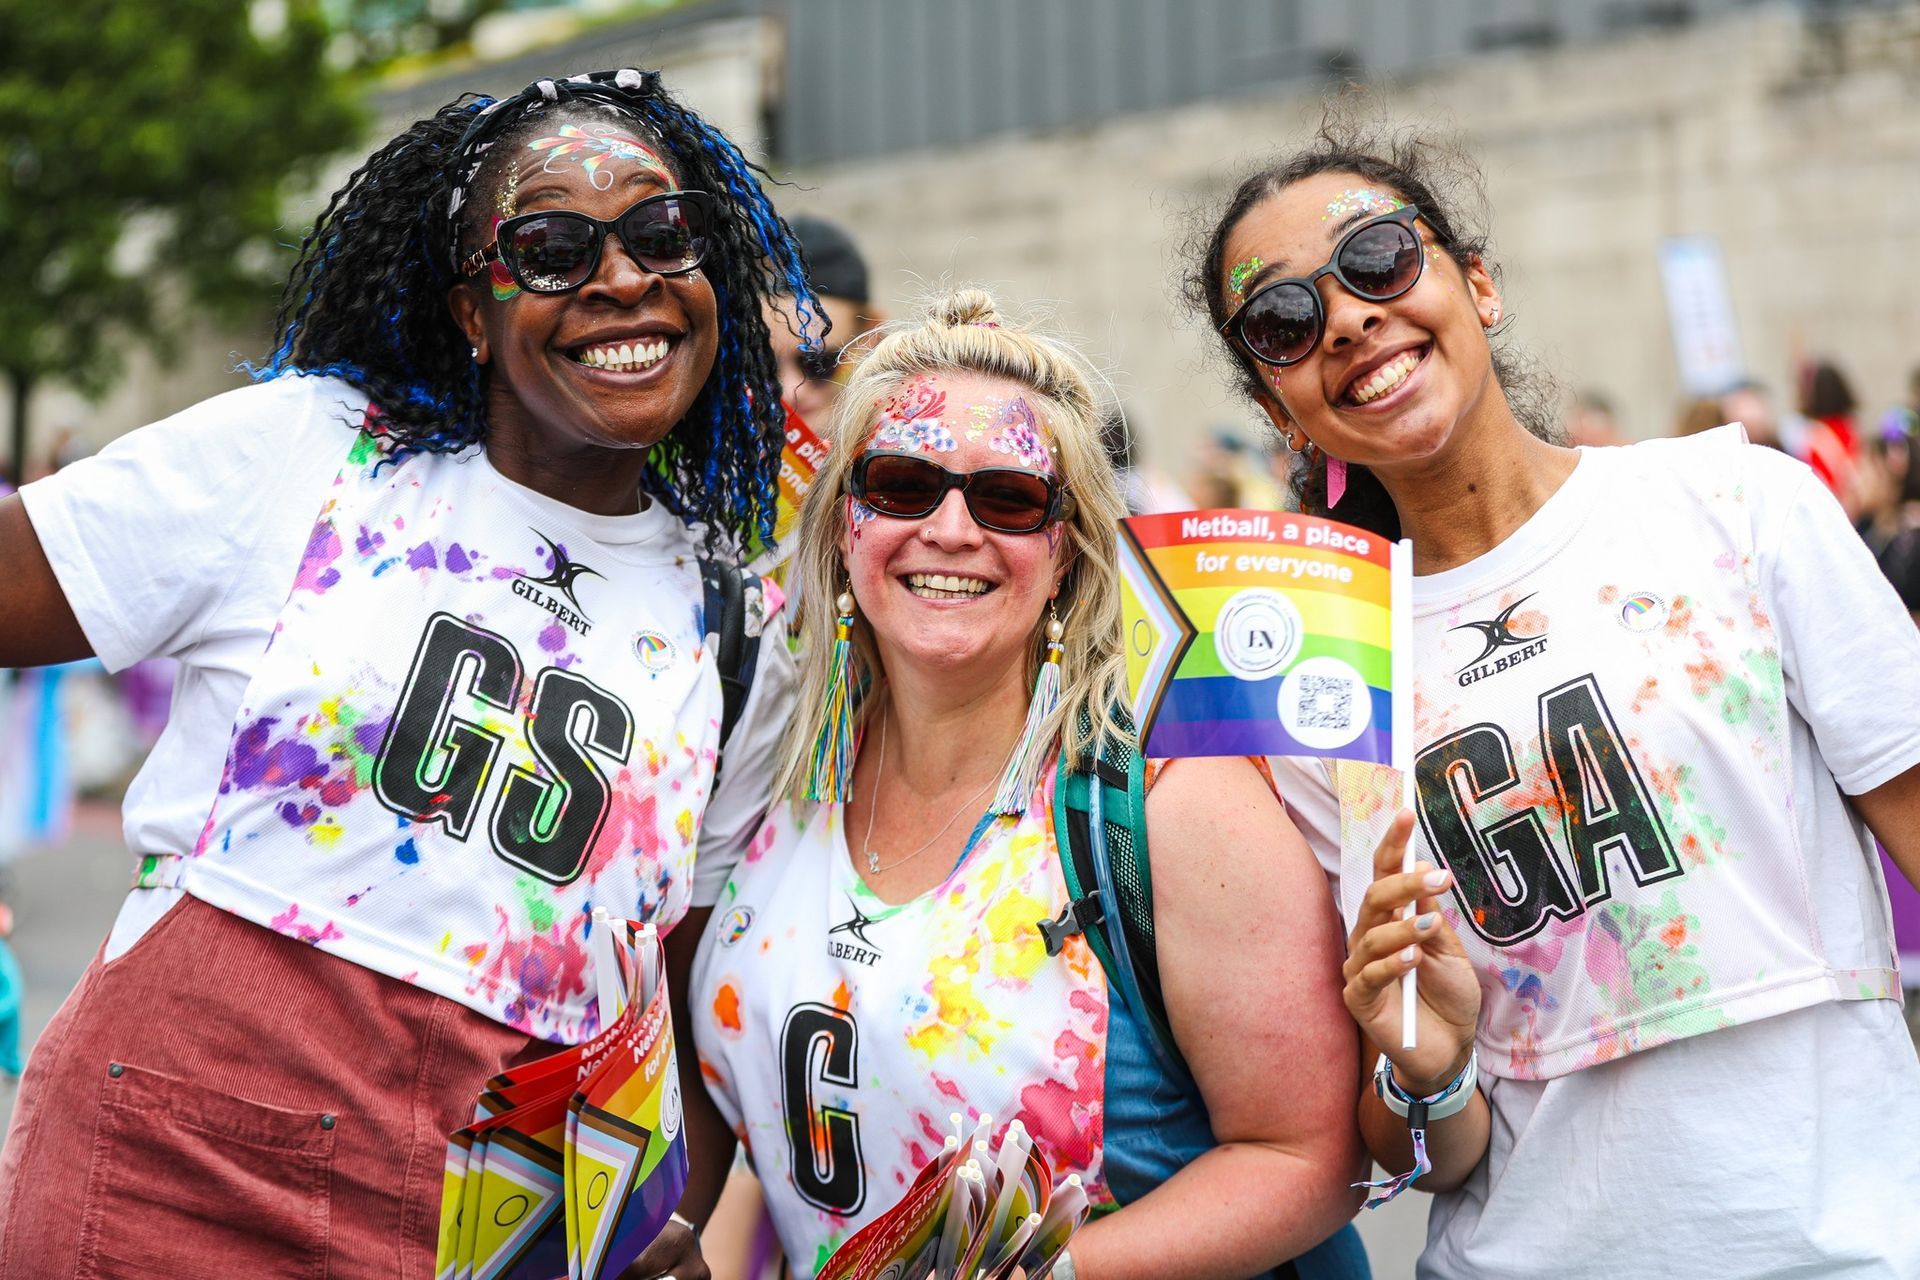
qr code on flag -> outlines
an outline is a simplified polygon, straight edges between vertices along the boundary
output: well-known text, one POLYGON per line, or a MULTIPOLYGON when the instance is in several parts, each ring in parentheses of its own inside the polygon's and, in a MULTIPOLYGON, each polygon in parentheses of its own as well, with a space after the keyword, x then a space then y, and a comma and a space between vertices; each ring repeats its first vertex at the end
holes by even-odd
POLYGON ((1343 731, 1351 727, 1354 684, 1338 676, 1302 673, 1297 678, 1299 682, 1298 723, 1304 728, 1343 731))

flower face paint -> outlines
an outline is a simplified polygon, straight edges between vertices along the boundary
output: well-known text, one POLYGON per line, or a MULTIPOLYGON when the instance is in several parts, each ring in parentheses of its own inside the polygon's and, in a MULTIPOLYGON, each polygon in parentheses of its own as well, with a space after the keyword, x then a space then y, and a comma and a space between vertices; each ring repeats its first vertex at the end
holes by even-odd
POLYGON ((946 406, 946 393, 929 377, 924 375, 914 379, 882 406, 882 417, 871 441, 871 447, 929 453, 953 452, 958 446, 953 434, 939 419, 946 406))
POLYGON ((849 494, 847 498, 848 510, 848 526, 850 539, 856 542, 859 538, 862 526, 878 518, 878 513, 865 503, 849 494))
POLYGON ((528 144, 530 151, 547 154, 541 168, 546 172, 554 172, 556 163, 569 163, 577 160, 597 191, 610 189, 614 175, 602 167, 608 159, 632 161, 657 180, 665 192, 679 190, 673 174, 657 151, 639 139, 610 125, 579 126, 567 124, 560 127, 557 135, 534 140, 528 144))
POLYGON ((1052 470, 1049 448, 1041 438, 1035 413, 1022 397, 1016 396, 1005 407, 997 420, 1002 428, 989 442, 989 447, 996 452, 1011 455, 1021 466, 1051 474, 1052 470))

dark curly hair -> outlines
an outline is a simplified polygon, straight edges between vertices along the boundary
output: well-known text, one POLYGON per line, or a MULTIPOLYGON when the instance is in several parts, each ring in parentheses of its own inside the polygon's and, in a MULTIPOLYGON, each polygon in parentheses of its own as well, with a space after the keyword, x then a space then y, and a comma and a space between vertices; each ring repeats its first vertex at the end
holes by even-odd
POLYGON ((807 340, 817 344, 824 323, 799 246, 761 188, 758 169, 720 132, 661 88, 654 73, 622 72, 537 82, 509 100, 464 96, 408 128, 373 154, 333 197, 305 238, 276 315, 277 344, 263 362, 246 368, 258 380, 284 375, 337 376, 365 392, 373 405, 368 417, 393 462, 419 452, 456 453, 487 438, 485 379, 444 299, 457 278, 454 258, 485 202, 471 198, 455 206, 455 190, 472 186, 485 168, 485 152, 547 112, 601 112, 636 121, 660 143, 682 186, 715 196, 715 247, 706 265, 719 313, 719 345, 713 369, 683 421, 650 452, 644 487, 677 516, 704 524, 710 547, 772 537, 777 475, 785 428, 780 385, 760 304, 771 295, 794 296, 807 340))
MULTIPOLYGON (((1476 258, 1498 279, 1484 225, 1484 201, 1477 169, 1459 149, 1406 132, 1369 127, 1341 104, 1329 106, 1312 141, 1305 148, 1260 168, 1240 182, 1224 209, 1191 237, 1182 287, 1187 303, 1222 341, 1240 391, 1256 404, 1268 391, 1259 366, 1220 333, 1232 311, 1222 286, 1225 245, 1240 221, 1266 199, 1309 177, 1328 172, 1354 174, 1374 186, 1387 188, 1418 208, 1438 247, 1464 270, 1476 258)), ((1512 313, 1491 332, 1493 368, 1517 420, 1541 439, 1557 440, 1556 391, 1551 379, 1532 359, 1501 340, 1512 313)), ((1398 513, 1384 488, 1367 467, 1349 464, 1347 485, 1336 518, 1397 539, 1401 533, 1398 513)), ((1308 514, 1333 515, 1326 501, 1326 458, 1318 449, 1300 454, 1292 478, 1295 496, 1308 514)))

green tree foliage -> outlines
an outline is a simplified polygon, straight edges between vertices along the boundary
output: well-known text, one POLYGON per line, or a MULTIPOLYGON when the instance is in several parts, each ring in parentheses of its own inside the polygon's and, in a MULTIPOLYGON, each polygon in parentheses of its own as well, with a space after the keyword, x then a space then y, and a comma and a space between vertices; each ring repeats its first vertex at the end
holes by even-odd
POLYGON ((0 370, 12 383, 17 442, 27 393, 38 380, 56 379, 97 394, 111 384, 126 348, 139 343, 164 351, 180 305, 199 306, 229 317, 261 314, 272 305, 300 232, 282 226, 282 195, 311 183, 321 159, 357 143, 362 121, 355 92, 324 58, 330 32, 312 0, 0 0, 0 296, 0 370))
POLYGON ((510 4, 508 0, 327 0, 327 9, 337 27, 350 34, 358 64, 376 67, 410 55, 429 55, 463 44, 471 38, 474 26, 484 17, 511 7, 529 7, 526 0, 510 4))

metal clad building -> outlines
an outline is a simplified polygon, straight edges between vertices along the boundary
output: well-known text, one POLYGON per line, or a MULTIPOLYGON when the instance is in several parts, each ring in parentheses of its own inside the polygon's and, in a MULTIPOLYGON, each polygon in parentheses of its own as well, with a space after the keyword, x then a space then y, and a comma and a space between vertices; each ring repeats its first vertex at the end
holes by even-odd
MULTIPOLYGON (((1760 7, 1755 0, 767 0, 766 11, 785 19, 785 86, 771 149, 777 160, 796 167, 969 142, 998 134, 1082 127, 1121 114, 1349 78, 1409 78, 1449 68, 1478 53, 1568 45, 1642 30, 1680 27, 1723 14, 1760 7)), ((1899 0, 1801 0, 1795 6, 1815 18, 1851 9, 1896 6, 1899 0)))

